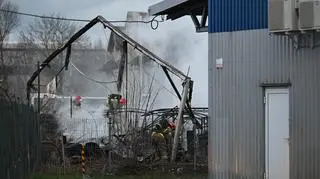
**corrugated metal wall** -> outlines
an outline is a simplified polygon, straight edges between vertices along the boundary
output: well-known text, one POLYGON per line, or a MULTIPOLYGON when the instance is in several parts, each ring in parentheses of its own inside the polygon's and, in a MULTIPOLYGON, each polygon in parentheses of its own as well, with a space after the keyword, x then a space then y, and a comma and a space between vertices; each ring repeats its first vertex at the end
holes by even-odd
POLYGON ((258 29, 267 28, 268 22, 268 0, 208 0, 209 12, 209 16, 208 23, 209 27, 208 31, 209 33, 220 32, 224 32, 244 30, 253 29, 258 29))
POLYGON ((264 172, 265 144, 264 135, 264 118, 263 89, 259 84, 264 83, 291 83, 290 92, 290 116, 291 120, 290 131, 291 142, 290 151, 290 179, 320 179, 319 165, 320 161, 320 117, 320 78, 320 49, 305 49, 295 50, 287 37, 281 37, 269 36, 267 29, 263 30, 257 30, 209 34, 209 107, 210 125, 209 141, 209 162, 210 178, 220 179, 241 178, 263 178, 264 172), (215 58, 223 58, 223 69, 217 70, 215 66, 215 58))

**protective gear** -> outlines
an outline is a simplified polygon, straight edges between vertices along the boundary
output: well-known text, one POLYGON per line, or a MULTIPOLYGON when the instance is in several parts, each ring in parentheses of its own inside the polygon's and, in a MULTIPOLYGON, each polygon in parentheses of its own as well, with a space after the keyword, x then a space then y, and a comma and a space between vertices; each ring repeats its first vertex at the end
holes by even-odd
POLYGON ((108 97, 108 105, 109 109, 114 110, 112 109, 116 109, 120 107, 120 99, 123 97, 119 94, 110 94, 108 97))
POLYGON ((76 96, 74 100, 74 104, 78 107, 82 106, 81 105, 82 100, 81 96, 76 96))
POLYGON ((156 124, 153 129, 153 132, 161 132, 162 128, 160 124, 156 124))
POLYGON ((152 144, 155 150, 155 160, 161 160, 159 159, 166 160, 168 159, 166 148, 166 142, 164 136, 161 132, 153 132, 152 135, 152 144))
POLYGON ((126 99, 122 97, 119 101, 120 105, 124 105, 128 102, 127 101, 126 99))
POLYGON ((176 127, 175 124, 172 122, 169 123, 169 129, 170 127, 173 131, 176 127))
POLYGON ((169 126, 169 122, 165 119, 162 119, 158 124, 157 123, 153 129, 152 136, 152 144, 156 152, 155 160, 159 160, 160 157, 163 160, 167 160, 168 158, 168 152, 169 154, 171 150, 172 138, 172 130, 169 126))
POLYGON ((169 125, 169 123, 167 119, 163 118, 159 121, 159 123, 162 129, 164 129, 168 127, 169 125))
POLYGON ((170 127, 169 125, 164 131, 163 129, 163 133, 166 143, 166 148, 168 153, 170 154, 172 149, 171 146, 172 148, 173 140, 173 131, 170 127))

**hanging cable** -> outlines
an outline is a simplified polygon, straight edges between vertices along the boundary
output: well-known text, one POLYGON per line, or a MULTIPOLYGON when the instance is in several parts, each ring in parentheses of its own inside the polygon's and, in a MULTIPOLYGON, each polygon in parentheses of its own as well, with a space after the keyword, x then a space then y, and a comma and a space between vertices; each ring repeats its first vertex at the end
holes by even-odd
MULTIPOLYGON (((165 87, 167 86, 163 85, 163 82, 158 81, 160 80, 154 79, 156 83, 160 85, 161 87, 162 85, 162 89, 164 89, 172 95, 177 98, 176 94, 173 93, 175 92, 173 92, 167 88, 165 87)), ((107 32, 104 30, 104 34, 106 39, 108 40, 107 32)), ((145 74, 149 76, 149 77, 153 76, 147 72, 144 70, 143 70, 145 74)), ((116 77, 112 72, 112 74, 116 79, 116 77)), ((119 65, 118 62, 117 65, 119 65)), ((129 83, 131 83, 130 80, 129 83)), ((159 67, 159 64, 158 65, 159 67)))
POLYGON ((83 76, 88 79, 97 83, 108 84, 112 83, 116 83, 118 81, 99 81, 92 78, 87 75, 80 70, 71 62, 69 63, 83 76))
POLYGON ((109 82, 103 81, 99 81, 92 78, 87 75, 77 68, 72 62, 71 60, 70 63, 82 76, 83 76, 87 79, 101 85, 105 88, 111 93, 112 93, 112 90, 105 85, 108 84, 115 83, 118 81, 107 81, 109 82))
MULTIPOLYGON (((32 17, 36 18, 49 19, 61 20, 66 21, 83 22, 89 22, 92 20, 82 19, 70 18, 56 17, 40 15, 29 13, 21 12, 17 11, 13 11, 4 9, 0 9, 0 12, 12 13, 24 16, 32 17)), ((111 20, 108 22, 115 23, 143 23, 148 24, 150 23, 152 29, 155 30, 158 28, 160 22, 164 22, 164 21, 163 17, 161 20, 155 20, 157 19, 155 18, 159 16, 155 16, 150 20, 149 21, 133 20, 111 20)))

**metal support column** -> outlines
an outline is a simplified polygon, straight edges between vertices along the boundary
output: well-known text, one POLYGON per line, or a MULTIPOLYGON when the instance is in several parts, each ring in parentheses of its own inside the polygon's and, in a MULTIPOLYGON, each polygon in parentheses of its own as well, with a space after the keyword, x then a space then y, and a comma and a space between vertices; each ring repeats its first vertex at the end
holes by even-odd
POLYGON ((198 150, 197 152, 198 146, 197 148, 198 141, 197 134, 197 130, 195 125, 193 125, 193 138, 194 136, 193 141, 193 149, 194 147, 193 154, 193 169, 196 170, 197 164, 197 158, 198 150))
POLYGON ((110 175, 112 171, 111 167, 112 169, 112 146, 111 148, 112 144, 112 121, 114 117, 114 110, 112 109, 111 113, 110 113, 108 125, 109 125, 108 131, 109 135, 108 133, 109 137, 108 135, 109 140, 108 138, 109 142, 108 142, 109 144, 108 159, 108 172, 110 175))
MULTIPOLYGON (((38 99, 37 100, 38 105, 37 108, 38 112, 37 110, 38 117, 37 124, 38 140, 39 138, 42 143, 41 128, 40 124, 41 116, 41 108, 40 91, 41 93, 40 86, 40 73, 38 76, 38 81, 37 88, 38 86, 37 93, 38 93, 37 96, 38 99)), ((41 149, 40 146, 41 146, 40 144, 37 150, 37 164, 41 163, 40 162, 40 158, 41 154, 40 156, 41 149)), ((40 71, 40 63, 38 60, 37 65, 37 70, 40 71)))
POLYGON ((72 104, 73 103, 72 100, 72 96, 70 96, 70 116, 72 119, 72 112, 73 114, 72 107, 73 107, 72 104))
MULTIPOLYGON (((127 97, 125 97, 128 102, 128 46, 126 41, 123 41, 123 56, 125 63, 125 72, 126 76, 125 95, 127 97)), ((126 102, 125 107, 125 112, 126 120, 128 120, 128 111, 127 113, 128 106, 126 102)))
POLYGON ((63 173, 65 176, 66 172, 66 167, 65 156, 65 152, 64 141, 62 132, 60 138, 61 142, 61 146, 62 154, 63 168, 63 173))
MULTIPOLYGON (((37 92, 38 98, 37 103, 38 101, 38 107, 37 105, 38 109, 37 107, 38 111, 39 119, 40 121, 40 111, 41 107, 40 100, 40 73, 38 76, 38 85, 37 83, 38 87, 38 91, 37 89, 38 94, 37 92)), ((37 67, 38 71, 40 71, 40 63, 38 60, 37 67)))
POLYGON ((173 163, 175 162, 177 150, 179 138, 180 136, 180 132, 183 119, 183 115, 184 109, 185 108, 188 95, 190 81, 191 80, 187 78, 184 85, 182 98, 179 109, 178 113, 177 120, 176 128, 174 138, 172 149, 171 159, 171 163, 173 163))

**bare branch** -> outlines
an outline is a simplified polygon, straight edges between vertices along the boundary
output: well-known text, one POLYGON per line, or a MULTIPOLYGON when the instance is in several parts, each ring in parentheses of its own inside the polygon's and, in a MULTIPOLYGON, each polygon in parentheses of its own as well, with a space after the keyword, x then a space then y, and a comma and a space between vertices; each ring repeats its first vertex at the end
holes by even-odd
POLYGON ((19 22, 19 16, 16 14, 6 11, 17 11, 18 10, 18 6, 17 5, 10 2, 6 2, 2 0, 0 0, 0 8, 4 10, 8 10, 0 12, 0 61, 1 59, 0 67, 0 71, 1 69, 3 73, 2 77, 3 83, 4 88, 8 89, 7 79, 7 75, 4 70, 6 64, 6 60, 4 56, 4 43, 8 38, 10 33, 18 26, 19 22))
MULTIPOLYGON (((41 55, 46 57, 54 50, 55 50, 65 43, 79 28, 78 24, 69 21, 65 21, 57 19, 52 19, 37 19, 30 23, 28 27, 24 31, 20 32, 20 41, 24 43, 31 44, 35 47, 41 48, 45 49, 45 53, 41 55)), ((83 36, 73 44, 73 47, 80 48, 85 48, 91 45, 89 36, 83 36)), ((51 17, 57 17, 62 18, 61 16, 52 14, 51 17)))
POLYGON ((11 103, 12 103, 10 94, 9 94, 8 90, 0 85, 0 99, 3 95, 3 97, 11 103))
POLYGON ((149 109, 150 111, 153 107, 156 101, 156 100, 162 89, 160 88, 161 89, 157 89, 157 91, 154 96, 151 104, 149 109))
MULTIPOLYGON (((11 32, 19 25, 19 17, 17 14, 9 12, 5 12, 4 11, 0 12, 0 43, 3 43, 11 32)), ((19 9, 17 5, 10 2, 0 2, 0 8, 4 10, 11 11, 18 11, 18 9, 19 9)))
MULTIPOLYGON (((20 31, 19 38, 20 44, 18 45, 22 48, 25 48, 24 55, 21 55, 23 63, 34 64, 39 60, 46 58, 50 53, 63 45, 78 29, 78 24, 73 22, 56 19, 43 18, 41 19, 36 19, 29 24, 24 30, 20 31)), ((72 48, 86 48, 90 46, 90 38, 84 35, 73 44, 72 48)), ((58 59, 51 64, 50 73, 57 74, 63 65, 62 62, 63 58, 63 54, 57 57, 58 59)), ((52 102, 47 102, 41 106, 41 112, 46 113, 51 111, 52 102)), ((63 76, 59 76, 57 80, 59 81, 59 86, 63 86, 63 76)), ((62 17, 58 15, 52 14, 51 17, 62 17)))

